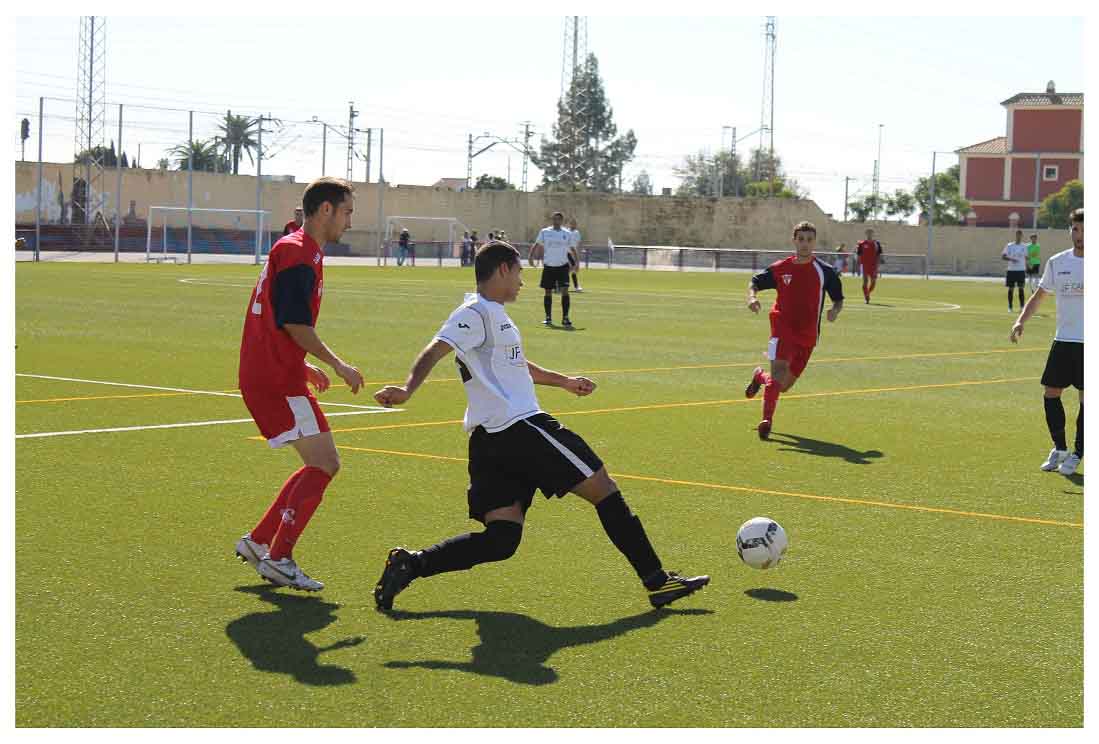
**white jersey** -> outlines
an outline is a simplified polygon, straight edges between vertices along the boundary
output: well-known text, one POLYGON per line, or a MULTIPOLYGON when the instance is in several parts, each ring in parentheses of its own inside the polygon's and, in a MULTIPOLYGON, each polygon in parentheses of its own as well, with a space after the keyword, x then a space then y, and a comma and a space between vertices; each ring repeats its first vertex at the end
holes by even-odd
POLYGON ((567 264, 567 255, 572 239, 572 232, 565 228, 555 229, 551 227, 545 227, 539 233, 535 242, 543 245, 545 249, 543 260, 545 266, 561 266, 567 264))
POLYGON ((570 248, 578 249, 580 245, 581 241, 581 234, 579 230, 571 230, 570 244, 570 248))
POLYGON ((520 334, 502 305, 474 293, 467 293, 463 304, 452 313, 435 336, 455 349, 458 370, 465 387, 468 403, 463 422, 464 428, 468 433, 480 425, 490 433, 498 432, 521 420, 542 412, 539 406, 525 356, 522 351, 520 334))
POLYGON ((1010 259, 1007 265, 1007 271, 1025 272, 1026 268, 1026 261, 1028 253, 1026 245, 1019 243, 1009 243, 1004 248, 1001 255, 1010 259))
POLYGON ((1084 343, 1084 259, 1075 255, 1072 249, 1053 255, 1047 262, 1039 284, 1042 290, 1056 295, 1057 315, 1055 341, 1084 343))

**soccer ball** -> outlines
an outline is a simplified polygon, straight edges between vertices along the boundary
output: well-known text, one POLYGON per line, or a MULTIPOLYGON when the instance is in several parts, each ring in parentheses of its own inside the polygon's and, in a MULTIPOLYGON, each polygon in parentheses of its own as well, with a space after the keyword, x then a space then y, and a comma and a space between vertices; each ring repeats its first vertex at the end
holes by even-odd
POLYGON ((764 517, 756 517, 747 521, 739 528, 736 538, 737 551, 744 563, 753 568, 766 569, 776 566, 782 559, 787 551, 788 541, 786 534, 782 527, 772 519, 764 517))

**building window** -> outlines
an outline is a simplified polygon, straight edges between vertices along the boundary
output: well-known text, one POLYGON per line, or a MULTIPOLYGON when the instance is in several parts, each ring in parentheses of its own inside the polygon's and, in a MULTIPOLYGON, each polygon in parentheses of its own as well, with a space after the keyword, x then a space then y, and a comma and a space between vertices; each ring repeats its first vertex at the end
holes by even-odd
POLYGON ((1043 181, 1057 181, 1059 173, 1059 165, 1043 165, 1043 181))

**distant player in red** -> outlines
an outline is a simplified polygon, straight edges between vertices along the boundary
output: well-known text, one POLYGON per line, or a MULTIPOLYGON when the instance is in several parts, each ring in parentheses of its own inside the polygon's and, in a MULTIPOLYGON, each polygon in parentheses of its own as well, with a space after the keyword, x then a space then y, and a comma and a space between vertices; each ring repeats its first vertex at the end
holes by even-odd
POLYGON ((876 286, 879 268, 879 264, 883 262, 882 255, 882 247, 880 242, 874 239, 874 233, 873 229, 866 229, 866 239, 857 244, 856 252, 863 276, 863 292, 865 301, 868 305, 870 301, 870 295, 876 286))
POLYGON ((303 224, 303 211, 300 207, 294 209, 294 218, 286 223, 282 235, 284 236, 288 235, 302 228, 303 224))
POLYGON ((303 194, 304 228, 282 238, 274 244, 247 306, 240 352, 239 385, 246 406, 271 448, 293 445, 304 463, 286 482, 260 522, 236 544, 237 555, 274 584, 307 591, 320 591, 324 584, 307 576, 291 558, 293 547, 321 501, 326 487, 340 468, 339 457, 330 428, 309 386, 323 393, 331 384, 325 372, 305 360, 307 352, 327 364, 357 393, 364 381, 359 371, 343 361, 323 343, 314 330, 322 299, 324 244, 337 241, 351 224, 354 201, 351 183, 331 177, 315 180, 303 194))
POLYGON ((777 290, 777 299, 770 312, 771 338, 768 347, 768 357, 771 361, 769 374, 757 367, 745 392, 747 398, 754 398, 760 388, 764 386, 763 419, 757 428, 760 439, 767 439, 771 431, 774 411, 780 394, 792 388, 804 370, 818 340, 826 292, 833 304, 827 313, 828 322, 834 322, 844 305, 841 281, 835 269, 815 256, 816 228, 811 222, 802 221, 793 228, 795 255, 775 263, 753 277, 748 290, 748 309, 757 314, 761 306, 756 294, 758 290, 773 289, 777 290))

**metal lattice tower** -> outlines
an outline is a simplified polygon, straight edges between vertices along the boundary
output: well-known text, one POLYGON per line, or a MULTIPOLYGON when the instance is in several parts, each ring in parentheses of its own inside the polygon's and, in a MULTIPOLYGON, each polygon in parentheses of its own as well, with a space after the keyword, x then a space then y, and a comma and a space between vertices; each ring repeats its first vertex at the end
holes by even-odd
POLYGON ((89 225, 97 213, 103 210, 105 199, 103 192, 105 163, 106 115, 105 92, 105 17, 80 17, 78 48, 75 154, 84 156, 82 160, 84 188, 79 188, 74 182, 72 198, 72 219, 89 225))
POLYGON ((590 133, 588 129, 587 107, 590 99, 590 92, 586 86, 574 90, 574 81, 582 76, 588 55, 588 26, 586 17, 566 17, 564 23, 562 54, 561 97, 562 108, 560 140, 568 156, 563 164, 565 180, 574 185, 584 181, 584 163, 575 155, 582 143, 587 143, 590 133))
MULTIPOLYGON (((776 30, 775 17, 768 15, 765 27, 764 73, 763 78, 763 90, 761 112, 759 155, 763 154, 765 143, 765 135, 769 135, 768 179, 773 192, 774 170, 774 68, 776 45, 776 30)), ((757 157, 755 177, 757 181, 761 179, 760 166, 761 157, 757 157)))

